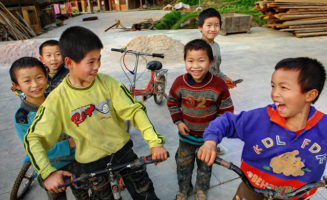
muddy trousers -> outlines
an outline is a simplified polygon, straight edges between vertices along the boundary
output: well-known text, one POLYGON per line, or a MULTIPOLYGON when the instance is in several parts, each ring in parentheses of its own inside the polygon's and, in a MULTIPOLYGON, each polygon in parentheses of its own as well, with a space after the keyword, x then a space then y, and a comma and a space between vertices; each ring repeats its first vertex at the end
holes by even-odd
MULTIPOLYGON (((77 189, 73 187, 70 187, 75 198, 75 199, 80 200, 88 200, 89 198, 88 189, 77 189)), ((66 193, 66 191, 58 193, 52 193, 48 191, 47 190, 48 199, 51 200, 67 200, 66 193)), ((76 161, 72 161, 71 163, 61 168, 60 170, 72 172, 70 173, 75 174, 78 172, 76 170, 78 169, 79 165, 76 161)), ((44 188, 43 181, 42 181, 39 176, 38 181, 42 188, 44 188)))
MULTIPOLYGON (((134 200, 156 200, 159 198, 155 195, 153 184, 148 175, 145 167, 141 167, 134 169, 127 169, 120 172, 120 173, 123 178, 124 184, 127 189, 134 200)), ((116 166, 120 164, 127 163, 139 158, 132 149, 133 145, 131 139, 124 147, 114 154, 103 158, 93 162, 85 164, 80 164, 79 170, 79 175, 84 173, 88 173, 93 172, 98 170, 102 170, 106 168, 108 163, 111 163, 111 166, 116 166)), ((98 175, 96 182, 93 182, 91 188, 93 196, 94 195, 92 199, 111 200, 113 199, 113 195, 110 187, 109 178, 108 174, 98 175)))
POLYGON ((205 163, 198 159, 196 155, 196 150, 201 146, 190 144, 186 142, 179 140, 179 146, 177 152, 176 160, 177 168, 177 176, 179 188, 179 191, 183 193, 190 193, 193 189, 192 182, 191 184, 195 160, 196 160, 197 164, 197 174, 195 188, 199 190, 207 191, 209 189, 211 176, 212 166, 209 166, 205 163))

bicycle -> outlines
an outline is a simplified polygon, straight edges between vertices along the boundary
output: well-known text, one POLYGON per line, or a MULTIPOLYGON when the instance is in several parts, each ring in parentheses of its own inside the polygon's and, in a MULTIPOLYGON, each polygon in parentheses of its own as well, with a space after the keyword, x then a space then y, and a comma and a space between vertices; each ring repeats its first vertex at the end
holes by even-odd
POLYGON ((33 166, 32 166, 30 161, 26 161, 16 178, 11 191, 10 196, 10 200, 22 199, 24 195, 25 195, 36 176, 33 166))
POLYGON ((149 56, 161 58, 165 58, 163 54, 153 53, 148 53, 129 50, 125 48, 118 49, 116 48, 112 48, 111 51, 119 52, 124 54, 121 56, 120 65, 122 69, 130 84, 130 91, 133 98, 136 96, 142 96, 142 100, 144 101, 154 95, 154 100, 156 104, 160 105, 162 102, 164 97, 166 97, 165 91, 166 85, 166 80, 168 69, 162 69, 162 63, 158 61, 151 61, 146 64, 146 69, 151 70, 150 79, 143 89, 136 89, 136 82, 142 75, 142 74, 137 78, 139 58, 141 56, 149 56), (125 56, 128 54, 132 54, 136 55, 134 68, 133 70, 128 69, 125 63, 125 56), (132 80, 128 75, 127 70, 132 76, 132 80))
MULTIPOLYGON (((89 188, 93 186, 96 187, 94 183, 97 181, 97 176, 103 174, 108 174, 109 178, 109 183, 111 187, 112 193, 115 200, 120 200, 122 199, 121 192, 123 189, 123 184, 121 181, 123 176, 119 173, 123 170, 136 168, 144 166, 145 168, 145 165, 160 162, 163 160, 157 159, 153 160, 151 155, 147 155, 149 156, 143 156, 131 162, 115 166, 111 166, 110 162, 107 164, 107 168, 102 170, 100 170, 82 175, 78 177, 73 177, 75 176, 69 178, 65 177, 66 182, 58 187, 58 189, 68 186, 72 186, 78 189, 79 188, 89 188), (77 184, 80 182, 85 180, 88 180, 88 184, 80 185, 77 184)), ((141 171, 143 170, 138 170, 133 173, 133 174, 141 171)), ((91 199, 95 197, 91 194, 91 199)), ((167 155, 169 158, 169 154, 167 151, 167 155)), ((131 175, 131 173, 126 175, 125 176, 131 175)))
POLYGON ((327 183, 327 177, 324 176, 322 180, 317 181, 306 184, 303 186, 290 192, 286 193, 282 193, 276 192, 276 191, 269 188, 261 189, 254 187, 253 185, 242 170, 231 162, 226 161, 223 159, 219 157, 217 157, 214 163, 224 167, 235 172, 235 173, 239 175, 242 180, 251 190, 255 192, 264 195, 262 196, 268 199, 266 200, 281 199, 288 199, 302 196, 303 195, 307 192, 313 189, 321 187, 326 187, 327 183))

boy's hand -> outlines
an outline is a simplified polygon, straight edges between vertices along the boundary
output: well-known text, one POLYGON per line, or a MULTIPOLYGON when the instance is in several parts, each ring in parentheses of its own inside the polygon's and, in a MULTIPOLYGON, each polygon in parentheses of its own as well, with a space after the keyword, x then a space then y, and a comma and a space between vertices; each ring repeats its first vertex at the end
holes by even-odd
MULTIPOLYGON (((160 160, 165 161, 167 158, 167 152, 165 148, 163 147, 152 147, 151 150, 150 155, 151 155, 153 160, 158 159, 162 159, 160 160)), ((159 163, 155 163, 156 166, 159 163)))
POLYGON ((232 79, 227 77, 225 80, 225 82, 228 87, 228 88, 232 88, 236 87, 236 85, 232 79))
POLYGON ((71 149, 76 147, 76 145, 72 137, 71 136, 68 140, 69 144, 69 148, 71 149))
POLYGON ((188 128, 184 122, 179 122, 177 125, 179 132, 183 135, 188 136, 189 134, 190 129, 188 128))
POLYGON ((198 158, 204 162, 206 162, 210 167, 213 164, 217 156, 217 145, 216 141, 211 140, 207 140, 199 149, 198 154, 197 153, 198 158))
POLYGON ((58 189, 58 186, 64 184, 63 176, 72 176, 72 174, 66 171, 59 170, 52 173, 44 180, 44 185, 46 189, 52 193, 57 193, 62 192, 66 190, 66 187, 65 187, 58 189))

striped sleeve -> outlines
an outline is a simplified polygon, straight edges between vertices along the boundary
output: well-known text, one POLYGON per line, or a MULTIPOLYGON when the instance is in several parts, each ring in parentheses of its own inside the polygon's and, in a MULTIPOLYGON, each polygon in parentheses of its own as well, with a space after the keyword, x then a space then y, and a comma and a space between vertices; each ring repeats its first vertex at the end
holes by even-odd
POLYGON ((220 116, 226 112, 229 112, 234 113, 234 108, 232 100, 227 86, 226 85, 220 94, 220 101, 217 101, 218 105, 217 104, 218 112, 218 116, 220 116))
POLYGON ((30 158, 31 162, 38 174, 43 180, 47 178, 52 172, 56 171, 56 168, 52 167, 47 156, 47 152, 54 146, 58 139, 60 135, 61 131, 61 127, 59 123, 58 124, 58 119, 52 117, 51 114, 45 107, 41 106, 38 111, 32 124, 24 137, 24 144, 27 154, 30 158))
POLYGON ((117 81, 111 81, 111 91, 113 91, 112 100, 115 109, 118 115, 125 120, 130 120, 132 124, 136 129, 140 130, 145 141, 146 141, 150 148, 155 147, 162 147, 165 142, 164 136, 156 132, 153 125, 148 117, 145 105, 140 101, 136 101, 132 96, 128 89, 124 85, 117 81))
POLYGON ((178 86, 182 84, 180 78, 177 78, 174 82, 169 92, 169 94, 167 100, 167 106, 170 113, 172 119, 174 123, 178 122, 183 120, 181 108, 181 101, 177 94, 178 86))

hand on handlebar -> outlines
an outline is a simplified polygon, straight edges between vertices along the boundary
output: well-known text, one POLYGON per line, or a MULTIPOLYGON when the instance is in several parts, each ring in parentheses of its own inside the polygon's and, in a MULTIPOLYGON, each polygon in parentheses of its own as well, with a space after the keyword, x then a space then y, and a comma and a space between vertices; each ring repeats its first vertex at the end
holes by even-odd
POLYGON ((61 187, 63 188, 58 189, 58 186, 64 184, 64 182, 63 177, 66 176, 71 177, 72 175, 72 174, 66 171, 59 170, 50 174, 44 181, 44 187, 49 191, 52 193, 57 193, 62 192, 66 190, 66 187, 61 187))
POLYGON ((209 166, 213 165, 214 162, 217 156, 217 145, 216 141, 211 140, 207 140, 199 149, 197 154, 198 158, 204 162, 206 162, 209 166))
MULTIPOLYGON (((152 160, 154 160, 159 159, 163 161, 167 160, 167 152, 165 148, 163 147, 152 147, 151 150, 150 155, 152 156, 152 160)), ((159 163, 155 163, 156 166, 159 163)))

